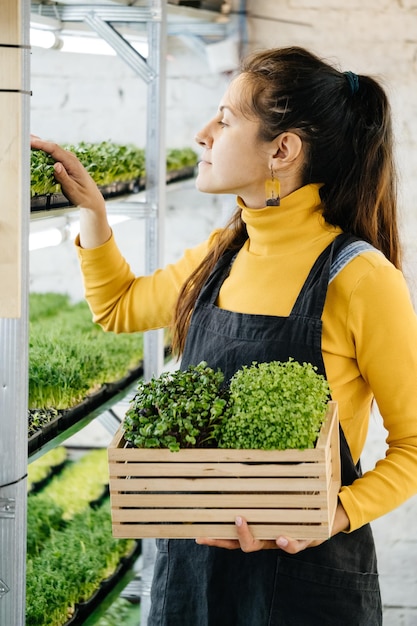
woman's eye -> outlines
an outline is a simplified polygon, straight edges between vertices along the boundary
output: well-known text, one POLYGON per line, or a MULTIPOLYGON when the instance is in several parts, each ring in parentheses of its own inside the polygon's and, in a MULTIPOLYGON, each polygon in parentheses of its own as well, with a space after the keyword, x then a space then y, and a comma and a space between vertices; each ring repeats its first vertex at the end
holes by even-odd
POLYGON ((221 120, 217 123, 222 127, 224 127, 228 125, 222 120, 221 120))

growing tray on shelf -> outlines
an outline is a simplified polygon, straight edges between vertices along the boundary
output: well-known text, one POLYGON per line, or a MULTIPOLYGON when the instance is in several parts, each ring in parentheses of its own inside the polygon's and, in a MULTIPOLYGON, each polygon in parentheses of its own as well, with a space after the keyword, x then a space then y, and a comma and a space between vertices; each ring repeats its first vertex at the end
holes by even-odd
POLYGON ((28 452, 30 457, 44 446, 64 433, 74 426, 84 418, 90 416, 94 416, 97 410, 104 411, 106 403, 113 401, 116 396, 121 392, 137 381, 143 374, 143 365, 141 362, 137 367, 129 371, 128 375, 117 381, 104 384, 101 388, 88 396, 79 404, 71 408, 58 412, 58 416, 41 429, 35 432, 28 440, 28 452))
POLYGON ((133 547, 129 554, 122 558, 115 572, 108 578, 102 581, 100 586, 90 598, 84 602, 75 604, 74 613, 69 621, 66 622, 64 626, 82 626, 97 608, 109 595, 116 587, 119 582, 133 566, 135 562, 141 553, 141 543, 136 541, 133 547))
MULTIPOLYGON (((99 187, 103 197, 107 200, 128 195, 133 193, 137 193, 145 188, 145 179, 141 178, 123 182, 116 182, 106 186, 99 187)), ((72 206, 68 199, 61 193, 54 193, 56 194, 36 195, 31 198, 31 213, 67 208, 72 206)), ((172 170, 167 172, 166 179, 167 184, 194 177, 195 170, 195 166, 188 166, 177 170, 172 170)))
POLYGON ((195 166, 187 166, 177 170, 171 170, 167 172, 166 176, 166 180, 167 184, 185 179, 192 178, 195 174, 196 169, 195 166))
MULTIPOLYGON (((31 212, 44 211, 61 208, 65 208, 71 206, 71 204, 67 198, 61 193, 57 193, 55 194, 48 194, 40 196, 33 196, 31 199, 31 212)), ((116 182, 110 185, 99 187, 102 194, 105 199, 109 199, 137 192, 144 188, 144 179, 134 179, 134 180, 123 182, 116 182)))
POLYGON ((243 515, 250 524, 253 535, 260 539, 272 539, 283 533, 301 539, 322 539, 330 537, 340 485, 339 433, 337 403, 331 401, 314 449, 274 451, 209 449, 183 449, 178 452, 161 449, 131 448, 124 439, 122 423, 108 449, 112 527, 114 537, 134 538, 155 537, 178 538, 194 538, 203 536, 217 538, 237 538, 234 520, 236 515, 243 515))

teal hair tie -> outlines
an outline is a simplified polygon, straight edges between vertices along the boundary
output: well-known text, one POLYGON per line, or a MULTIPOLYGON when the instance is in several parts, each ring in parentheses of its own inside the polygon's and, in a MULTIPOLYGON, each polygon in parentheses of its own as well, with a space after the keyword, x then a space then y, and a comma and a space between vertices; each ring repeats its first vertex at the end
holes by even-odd
POLYGON ((358 92, 359 86, 359 78, 357 74, 353 72, 349 71, 344 71, 346 72, 343 72, 346 78, 351 90, 351 94, 353 95, 358 92))

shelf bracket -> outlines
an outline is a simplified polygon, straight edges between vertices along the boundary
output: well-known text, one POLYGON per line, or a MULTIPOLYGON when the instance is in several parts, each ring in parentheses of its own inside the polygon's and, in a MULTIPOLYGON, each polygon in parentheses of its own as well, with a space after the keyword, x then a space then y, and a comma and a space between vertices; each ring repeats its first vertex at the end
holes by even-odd
POLYGON ((93 11, 85 15, 84 20, 89 27, 93 30, 113 48, 116 52, 146 84, 150 84, 155 79, 156 74, 148 65, 145 59, 131 45, 124 37, 119 34, 115 28, 114 28, 93 11))
POLYGON ((3 596, 7 594, 10 590, 10 589, 2 579, 0 577, 0 601, 3 597, 3 596))
POLYGON ((107 204, 107 210, 109 214, 118 214, 129 217, 136 218, 146 218, 154 215, 156 210, 154 206, 147 202, 121 201, 123 202, 113 201, 113 200, 107 204))
MULTIPOLYGON (((15 519, 15 512, 16 504, 15 499, 9 498, 0 497, 0 519, 15 519)), ((1 586, 1 580, 0 583, 1 586)))

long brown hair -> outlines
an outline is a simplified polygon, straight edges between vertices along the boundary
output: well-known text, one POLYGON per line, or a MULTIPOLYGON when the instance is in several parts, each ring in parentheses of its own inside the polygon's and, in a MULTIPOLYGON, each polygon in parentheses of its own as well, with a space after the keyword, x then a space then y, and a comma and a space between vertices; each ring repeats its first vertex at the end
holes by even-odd
MULTIPOLYGON (((393 145, 391 113, 386 94, 378 82, 369 76, 359 75, 357 84, 352 84, 347 75, 303 48, 292 47, 261 51, 243 61, 241 70, 251 98, 241 103, 242 113, 260 119, 260 139, 271 141, 284 131, 296 132, 303 141, 305 157, 302 184, 323 183, 320 192, 325 220, 369 242, 383 253, 398 269, 401 265, 397 217, 396 175, 393 157, 393 145)), ((238 208, 230 221, 221 232, 206 257, 184 284, 178 298, 173 320, 173 351, 182 354, 191 315, 197 296, 217 261, 226 250, 240 247, 248 236, 238 208)))

